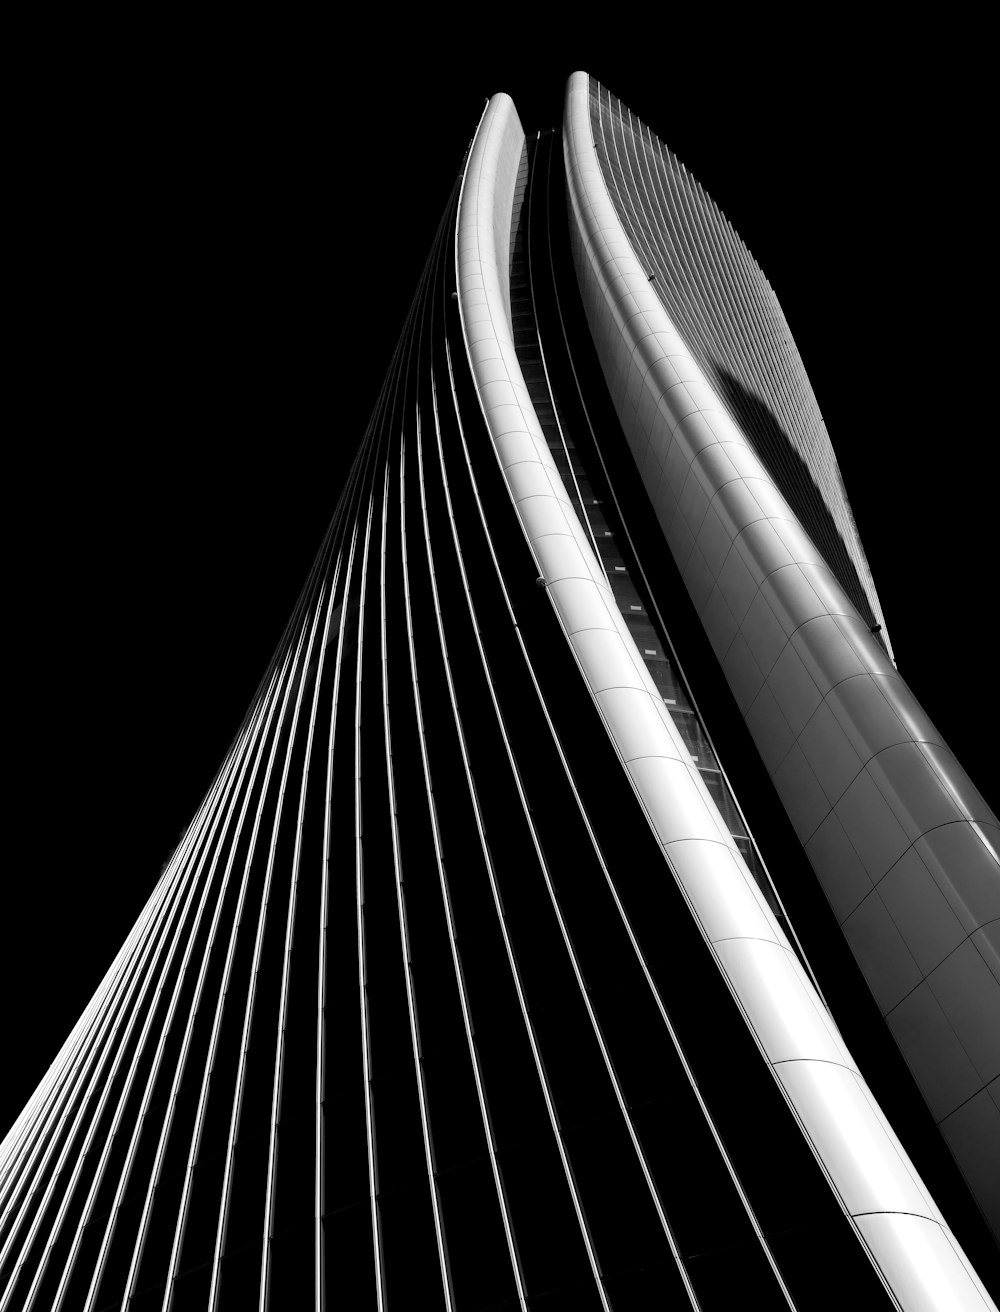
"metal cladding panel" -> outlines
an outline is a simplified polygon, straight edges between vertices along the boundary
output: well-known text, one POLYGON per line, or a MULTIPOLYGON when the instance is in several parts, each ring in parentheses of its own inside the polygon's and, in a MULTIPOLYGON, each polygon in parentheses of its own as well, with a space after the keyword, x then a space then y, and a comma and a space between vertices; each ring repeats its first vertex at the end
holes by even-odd
MULTIPOLYGON (((615 100, 583 74, 576 74, 567 95, 566 150, 572 216, 571 241, 590 327, 623 429, 685 583, 774 784, 899 1045, 938 1121, 976 1090, 963 1085, 942 1098, 936 1068, 952 1049, 980 1051, 979 1090, 997 1077, 998 977, 985 944, 973 937, 996 919, 1000 890, 996 819, 950 753, 871 632, 871 615, 858 613, 856 589, 814 521, 815 507, 798 482, 778 477, 756 431, 706 362, 713 333, 760 351, 761 378, 771 378, 770 335, 722 298, 694 324, 686 307, 692 268, 731 281, 734 267, 712 242, 669 233, 682 219, 661 206, 664 193, 639 185, 635 159, 655 173, 676 173, 676 162, 615 100), (950 948, 977 956, 944 985, 940 958, 929 974, 926 941, 935 935, 934 907, 942 902, 965 910, 969 943, 950 948), (943 1024, 932 1030, 914 1024, 911 1012, 926 977, 943 1024), (675 240, 684 246, 687 272, 678 272, 663 253, 675 240), (657 294, 637 307, 634 284, 643 276, 657 294)), ((946 1136, 971 1184, 988 1140, 976 1148, 972 1135, 946 1136)), ((814 449, 820 468, 829 443, 824 430, 814 449)), ((1000 1217, 991 1201, 988 1220, 1000 1237, 1000 1217)))
MULTIPOLYGON (((900 1214, 873 1214, 859 1218, 859 1225, 869 1244, 878 1244, 886 1259, 901 1306, 909 1312, 940 1312, 944 1309, 964 1307, 967 1291, 953 1282, 954 1257, 946 1234, 920 1217, 900 1214)), ((981 1307, 988 1308, 993 1304, 988 1291, 978 1282, 976 1294, 981 1307)))

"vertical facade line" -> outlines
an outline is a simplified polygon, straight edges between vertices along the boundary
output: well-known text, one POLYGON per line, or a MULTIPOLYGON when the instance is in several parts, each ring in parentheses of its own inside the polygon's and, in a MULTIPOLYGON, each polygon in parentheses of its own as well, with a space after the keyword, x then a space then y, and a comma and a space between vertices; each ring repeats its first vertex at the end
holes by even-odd
MULTIPOLYGON (((390 822, 398 920, 415 1078, 417 1085, 423 1147, 445 1305, 448 1312, 454 1308, 452 1278, 444 1229, 429 1115, 425 1074, 420 1042, 417 1005, 410 937, 407 920, 392 744, 387 664, 390 659, 386 639, 386 515, 388 508, 388 494, 383 505, 380 593, 382 601, 381 626, 382 692, 390 813, 390 822)), ((400 436, 399 467, 399 502, 401 535, 405 514, 405 429, 400 436)))
MULTIPOLYGON (((425 720, 422 708, 417 670, 409 578, 409 558, 407 536, 404 531, 402 553, 409 655, 426 796, 433 837, 435 860, 448 932, 452 966, 462 1013, 466 1044, 476 1087, 479 1114, 486 1140, 493 1182, 501 1216, 518 1302, 522 1312, 528 1312, 526 1287, 498 1157, 498 1150, 490 1116, 480 1059, 476 1046, 468 992, 463 970, 444 854, 441 826, 430 767, 425 720)), ((430 546, 425 496, 421 477, 420 482, 421 513, 427 566, 432 584, 432 596, 436 593, 433 558, 430 546)), ((419 455, 422 440, 419 410, 416 417, 416 446, 419 455)))
MULTIPOLYGON (((293 676, 289 681, 281 718, 283 724, 291 705, 291 721, 287 737, 277 799, 274 808, 249 976, 249 985, 243 1020, 236 1077, 235 1094, 227 1141, 220 1212, 212 1268, 209 1307, 213 1312, 218 1305, 221 1265, 229 1216, 235 1148, 242 1107, 247 1057, 260 971, 262 950, 273 878, 277 840, 284 807, 284 796, 295 746, 296 733, 304 692, 304 676, 314 644, 321 611, 321 604, 313 608, 310 623, 301 627, 292 663, 293 676)), ((256 851, 258 836, 281 735, 276 734, 272 744, 250 842, 251 853, 256 851)))
POLYGON ((375 1292, 378 1312, 385 1312, 386 1284, 381 1223, 379 1207, 378 1167, 371 1082, 372 1078, 370 1023, 367 990, 366 941, 364 912, 364 857, 363 832, 361 709, 362 662, 364 648, 369 556, 374 505, 372 495, 368 503, 359 587, 357 652, 355 667, 354 780, 356 926, 358 955, 358 980, 360 1003, 362 1068, 365 1100, 365 1118, 372 1239, 375 1261, 375 1292))
MULTIPOLYGON (((276 1058, 272 1092, 267 1165, 266 1195, 261 1257, 260 1312, 264 1312, 269 1290, 275 1178, 277 1163, 279 1114, 285 1051, 285 1036, 293 936, 302 854, 302 842, 307 792, 331 621, 335 610, 342 557, 338 556, 325 597, 325 614, 306 739, 303 771, 300 785, 288 909, 286 916, 278 1021, 275 1044, 276 1058)), ((316 615, 324 608, 322 594, 316 615)))
MULTIPOLYGON (((193 1028, 201 1003, 205 981, 228 886, 228 878, 224 878, 215 890, 215 901, 193 988, 184 1030, 167 1100, 169 1109, 160 1131, 125 1284, 125 1300, 126 1306, 133 1296, 146 1241, 147 1230, 163 1163, 166 1145, 174 1125, 174 1117, 179 1090, 187 1073, 193 1028)), ((203 857, 199 877, 204 878, 206 898, 215 885, 219 859, 219 842, 229 827, 253 752, 254 735, 266 716, 266 701, 262 699, 248 725, 243 750, 233 758, 232 778, 224 813, 216 819, 210 841, 213 847, 203 857)))
POLYGON ((334 761, 333 749, 339 708, 344 642, 358 531, 356 520, 352 530, 345 573, 334 667, 330 717, 326 749, 320 913, 317 971, 317 1005, 315 1091, 315 1164, 313 1185, 314 1203, 314 1259, 316 1312, 325 1312, 325 1248, 324 1239, 326 1138, 325 1133, 325 1088, 327 931, 329 908, 329 885, 331 874, 331 816, 334 761))
MULTIPOLYGON (((571 1167, 533 1025, 529 1015, 521 978, 498 888, 492 855, 489 848, 452 678, 442 610, 432 562, 431 581, 439 640, 449 695, 450 708, 466 778, 467 787, 499 927, 522 1019, 550 1125, 583 1243, 586 1250, 595 1288, 605 1312, 611 1312, 604 1281, 571 1167)), ((429 523, 427 519, 426 500, 422 498, 429 559, 433 562, 429 523)), ((418 460, 422 485, 424 480, 422 450, 418 447, 418 460)))
MULTIPOLYGON (((184 1177, 167 1267, 163 1312, 171 1312, 189 1210, 194 1171, 199 1152, 227 994, 230 988, 232 966, 248 888, 253 846, 252 841, 243 863, 237 899, 223 963, 219 995, 215 1006, 184 1172, 184 1177)), ((242 834, 270 736, 276 732, 276 721, 280 723, 279 713, 287 698, 292 666, 289 651, 285 649, 276 667, 266 704, 266 716, 263 728, 255 743, 249 777, 245 779, 237 817, 222 876, 222 886, 227 887, 236 862, 238 847, 236 837, 242 834)))

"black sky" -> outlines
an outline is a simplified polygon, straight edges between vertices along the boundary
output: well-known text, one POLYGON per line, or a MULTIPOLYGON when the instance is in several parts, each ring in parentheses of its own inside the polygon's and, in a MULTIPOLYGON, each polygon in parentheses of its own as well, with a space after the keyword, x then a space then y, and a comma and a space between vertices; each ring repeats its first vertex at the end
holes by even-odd
POLYGON ((579 66, 595 74, 676 150, 744 237, 780 297, 833 439, 903 673, 985 794, 993 796, 996 446, 983 282, 989 261, 982 162, 987 141, 975 40, 889 34, 859 44, 825 33, 790 33, 781 53, 760 36, 705 54, 720 35, 709 29, 660 40, 653 59, 611 51, 602 40, 519 59, 492 32, 432 57, 426 31, 388 49, 388 41, 258 32, 248 54, 236 38, 142 46, 76 81, 41 128, 43 147, 25 198, 31 232, 24 338, 30 399, 21 440, 25 473, 13 483, 19 560, 11 568, 19 682, 10 737, 19 856, 7 871, 3 976, 14 1062, 6 1069, 4 1128, 29 1094, 109 964, 225 753, 294 604, 373 404, 439 216, 488 94, 510 91, 527 128, 557 124, 566 76, 579 66))

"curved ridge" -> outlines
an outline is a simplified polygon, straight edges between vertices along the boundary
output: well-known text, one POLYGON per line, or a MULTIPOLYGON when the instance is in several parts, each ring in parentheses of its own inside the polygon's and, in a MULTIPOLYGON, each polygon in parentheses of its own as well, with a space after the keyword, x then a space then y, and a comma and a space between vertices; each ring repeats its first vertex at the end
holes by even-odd
MULTIPOLYGON (((770 587, 779 613, 787 608, 791 634, 817 614, 855 616, 854 610, 801 531, 793 510, 778 492, 668 316, 620 220, 600 163, 592 129, 589 76, 576 72, 567 86, 564 141, 571 212, 571 238, 587 314, 618 413, 674 554, 721 660, 740 636, 711 623, 708 605, 714 589, 728 595, 721 572, 741 534, 764 525, 780 535, 788 564, 757 563, 759 589, 770 587), (802 608, 802 585, 814 609, 802 608), (668 458, 681 473, 667 471, 668 458)), ((988 1307, 987 1295, 855 1067, 849 1073, 821 1059, 822 1045, 812 1016, 792 1026, 791 1043, 806 1060, 785 1064, 768 1041, 769 1030, 786 1026, 791 993, 768 984, 748 951, 742 960, 726 960, 727 950, 718 945, 720 962, 848 1213, 859 1218, 857 1225, 887 1283, 916 1307, 939 1305, 919 1292, 927 1247, 932 1249, 955 1307, 988 1307), (870 1214, 920 1215, 925 1223, 920 1240, 901 1253, 901 1230, 870 1214), (867 1145, 863 1156, 855 1150, 859 1140, 867 1145)), ((857 644, 882 675, 884 660, 866 627, 857 644)), ((749 695, 735 682, 734 689, 745 711, 749 695)), ((729 890, 719 892, 728 905, 729 890)))
POLYGON ((652 274, 653 288, 708 379, 785 496, 792 502, 810 535, 855 606, 892 656, 884 617, 830 438, 785 316, 771 286, 730 222, 677 157, 607 89, 590 81, 592 127, 602 171, 633 245, 652 274))

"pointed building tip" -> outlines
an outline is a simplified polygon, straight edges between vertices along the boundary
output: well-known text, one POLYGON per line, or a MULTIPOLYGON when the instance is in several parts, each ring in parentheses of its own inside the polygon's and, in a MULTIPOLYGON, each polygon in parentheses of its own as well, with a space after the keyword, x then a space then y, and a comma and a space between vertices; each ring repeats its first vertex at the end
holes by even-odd
POLYGON ((512 109, 516 117, 517 115, 517 106, 512 96, 507 92, 502 90, 493 93, 487 98, 485 103, 484 112, 512 109))
POLYGON ((564 94, 567 105, 572 97, 585 91, 589 92, 591 79, 590 75, 584 70, 578 69, 570 74, 566 81, 564 94))

